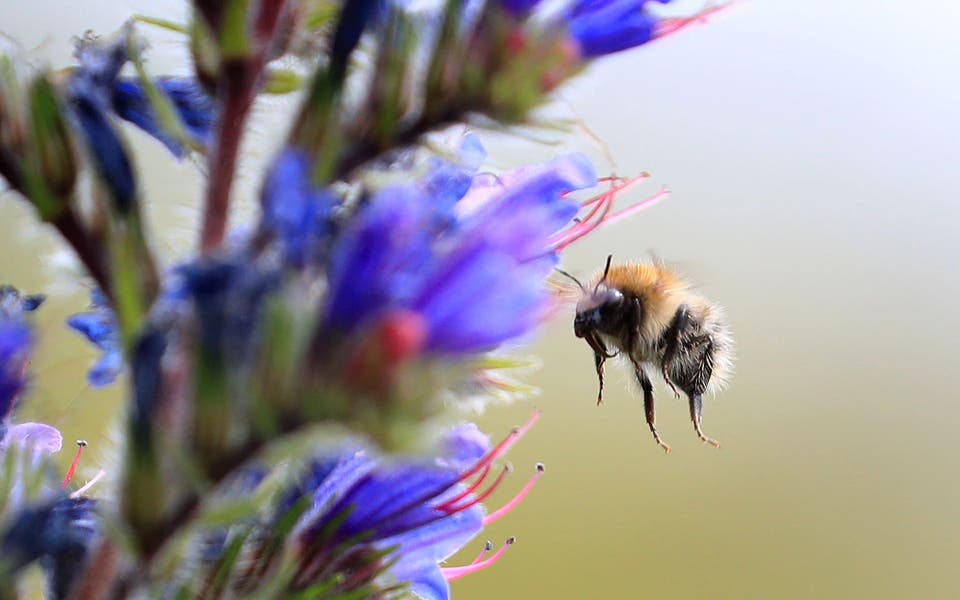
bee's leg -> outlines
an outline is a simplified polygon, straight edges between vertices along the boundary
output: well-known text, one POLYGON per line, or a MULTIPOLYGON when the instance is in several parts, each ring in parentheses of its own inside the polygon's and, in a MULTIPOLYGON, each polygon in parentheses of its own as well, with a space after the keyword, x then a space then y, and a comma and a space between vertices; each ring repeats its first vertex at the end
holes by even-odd
POLYGON ((718 448, 721 446, 718 441, 708 437, 703 432, 701 426, 703 405, 702 394, 694 394, 689 396, 690 415, 696 432, 698 436, 701 440, 718 448))
POLYGON ((653 391, 653 387, 649 378, 642 368, 637 362, 633 362, 637 379, 640 386, 643 392, 646 420, 656 442, 663 448, 666 453, 670 452, 671 448, 663 442, 656 428, 655 421, 655 413, 653 391))
POLYGON ((663 356, 661 362, 661 372, 665 381, 678 399, 680 397, 680 393, 668 373, 670 365, 676 357, 681 338, 690 321, 689 316, 689 307, 685 304, 681 304, 678 308, 670 325, 663 335, 666 343, 663 356))
POLYGON ((604 364, 607 356, 596 351, 594 355, 596 371, 598 377, 599 387, 597 399, 597 407, 602 403, 604 383, 604 364))
POLYGON ((616 354, 610 354, 602 340, 598 338, 594 333, 585 338, 588 343, 594 352, 595 364, 596 372, 598 377, 599 387, 597 402, 598 407, 602 403, 602 399, 604 384, 604 364, 606 359, 614 357, 616 354))

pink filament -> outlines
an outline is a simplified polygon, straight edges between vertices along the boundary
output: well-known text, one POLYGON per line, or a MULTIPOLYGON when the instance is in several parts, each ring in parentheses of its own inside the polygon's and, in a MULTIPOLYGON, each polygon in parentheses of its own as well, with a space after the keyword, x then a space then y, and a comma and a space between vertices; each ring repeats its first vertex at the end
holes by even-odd
POLYGON ((488 515, 484 518, 483 523, 485 527, 495 522, 508 514, 521 503, 533 488, 545 470, 543 464, 538 464, 536 468, 536 472, 522 489, 509 502, 499 509, 488 515))
POLYGON ((450 501, 439 506, 438 509, 452 514, 461 512, 487 499, 500 485, 508 473, 512 470, 508 464, 504 466, 501 472, 492 484, 482 493, 464 504, 454 506, 454 501, 450 501))
POLYGON ((607 225, 614 223, 624 218, 631 216, 636 213, 649 208, 657 204, 670 196, 670 190, 664 189, 659 192, 634 205, 625 208, 607 217, 602 224, 607 225))
POLYGON ((82 440, 78 440, 77 443, 78 448, 62 483, 60 488, 65 489, 70 483, 74 476, 84 449, 88 443, 82 440))
POLYGON ((510 538, 505 543, 494 555, 487 559, 472 563, 469 565, 458 567, 441 568, 441 573, 448 582, 456 580, 476 572, 482 571, 496 563, 505 553, 510 546, 515 542, 515 538, 510 538))
POLYGON ((101 479, 105 476, 106 472, 105 470, 101 469, 93 478, 84 485, 75 491, 70 494, 71 499, 79 498, 90 489, 101 479))
POLYGON ((689 17, 679 18, 663 19, 658 26, 654 37, 661 38, 672 34, 694 23, 700 22, 704 22, 706 17, 729 7, 735 3, 731 1, 717 6, 708 6, 699 12, 689 17))
POLYGON ((457 502, 476 491, 490 473, 491 467, 488 463, 484 468, 479 478, 464 491, 442 504, 439 508, 442 509, 457 502))
POLYGON ((477 556, 469 565, 474 565, 484 560, 492 548, 492 542, 488 540, 481 551, 477 556))
POLYGON ((650 207, 665 198, 668 194, 665 190, 636 204, 611 215, 609 213, 617 196, 624 192, 628 191, 641 182, 649 178, 649 174, 643 173, 638 176, 613 187, 608 191, 583 203, 582 207, 594 205, 592 209, 574 226, 554 237, 550 245, 553 251, 561 251, 574 242, 587 235, 603 225, 611 223, 650 207))
POLYGON ((484 468, 488 467, 498 458, 506 454, 534 425, 541 415, 540 411, 536 409, 526 423, 520 427, 514 429, 496 446, 483 457, 478 460, 476 464, 461 475, 460 480, 462 482, 476 474, 484 468))

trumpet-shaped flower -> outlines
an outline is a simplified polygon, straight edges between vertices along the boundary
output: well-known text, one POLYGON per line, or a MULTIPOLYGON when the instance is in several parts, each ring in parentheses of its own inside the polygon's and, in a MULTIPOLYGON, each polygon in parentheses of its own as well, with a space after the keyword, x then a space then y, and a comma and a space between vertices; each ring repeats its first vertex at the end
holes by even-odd
POLYGON ((396 312, 412 313, 420 319, 423 331, 423 350, 433 354, 460 355, 485 351, 529 333, 537 324, 548 299, 543 281, 553 260, 548 238, 571 222, 579 205, 563 197, 566 192, 594 185, 595 176, 591 165, 580 155, 572 155, 535 169, 527 169, 502 179, 502 183, 478 185, 447 210, 421 188, 413 186, 389 188, 376 196, 357 216, 335 245, 330 273, 330 296, 323 324, 330 331, 347 333, 396 312), (451 223, 438 229, 438 223, 451 223))
POLYGON ((447 600, 450 596, 448 581, 487 567, 502 555, 504 548, 491 560, 451 569, 440 568, 443 562, 480 533, 486 524, 510 512, 526 495, 543 472, 541 464, 523 490, 502 509, 488 515, 482 503, 500 484, 510 469, 506 467, 493 482, 488 482, 493 466, 535 423, 537 413, 523 427, 513 430, 506 439, 492 449, 488 439, 472 423, 455 428, 442 440, 441 456, 433 460, 389 460, 368 449, 355 448, 316 458, 301 483, 280 502, 280 514, 302 498, 309 498, 310 506, 297 527, 302 551, 301 583, 323 581, 348 565, 351 570, 344 583, 344 592, 372 583, 378 586, 404 585, 424 600, 447 600))

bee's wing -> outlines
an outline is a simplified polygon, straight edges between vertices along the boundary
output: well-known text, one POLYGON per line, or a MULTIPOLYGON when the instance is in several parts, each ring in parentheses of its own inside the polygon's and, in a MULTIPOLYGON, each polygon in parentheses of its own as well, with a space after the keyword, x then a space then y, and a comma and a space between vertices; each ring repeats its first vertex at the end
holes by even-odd
POLYGON ((551 293, 552 305, 550 311, 552 316, 557 316, 561 314, 573 313, 576 305, 583 293, 579 287, 572 282, 556 274, 547 279, 547 284, 551 293))

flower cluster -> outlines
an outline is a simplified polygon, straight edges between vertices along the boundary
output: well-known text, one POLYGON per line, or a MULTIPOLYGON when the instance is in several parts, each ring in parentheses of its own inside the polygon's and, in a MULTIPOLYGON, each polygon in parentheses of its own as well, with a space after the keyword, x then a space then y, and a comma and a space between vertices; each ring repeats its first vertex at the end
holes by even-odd
POLYGON ((512 500, 493 512, 484 506, 511 470, 502 458, 536 422, 539 412, 495 446, 473 423, 453 425, 467 394, 485 395, 490 387, 523 391, 490 371, 517 365, 499 353, 530 338, 548 318, 555 300, 548 279, 567 246, 605 224, 643 209, 665 194, 612 213, 613 200, 642 179, 599 178, 587 157, 576 153, 497 174, 482 171, 487 155, 478 137, 463 126, 477 115, 504 125, 524 122, 552 91, 598 57, 646 43, 687 23, 657 18, 646 0, 577 0, 553 11, 536 0, 479 3, 447 2, 425 10, 404 2, 301 3, 267 0, 254 3, 195 2, 189 26, 149 21, 182 32, 192 53, 191 75, 174 77, 147 72, 141 24, 129 23, 113 37, 87 36, 78 43, 75 66, 57 74, 36 69, 12 56, 0 57, 0 178, 62 236, 90 277, 92 305, 66 323, 101 351, 87 376, 93 388, 124 380, 125 420, 119 463, 107 465, 117 484, 103 491, 73 484, 84 442, 64 478, 47 459, 62 447, 61 433, 47 424, 16 422, 18 404, 30 387, 29 365, 37 334, 30 317, 44 299, 0 286, 0 490, 0 582, 15 582, 33 562, 44 570, 49 596, 391 598, 409 592, 426 600, 448 600, 452 581, 498 562, 513 540, 461 567, 443 563, 526 497, 545 470, 541 464, 512 500), (197 254, 167 266, 151 247, 141 211, 153 198, 140 184, 126 135, 130 123, 157 140, 175 157, 206 161, 197 254), (259 94, 300 90, 289 136, 263 173, 257 221, 228 233, 228 216, 246 123, 259 94), (419 143, 442 129, 454 143, 419 143))

